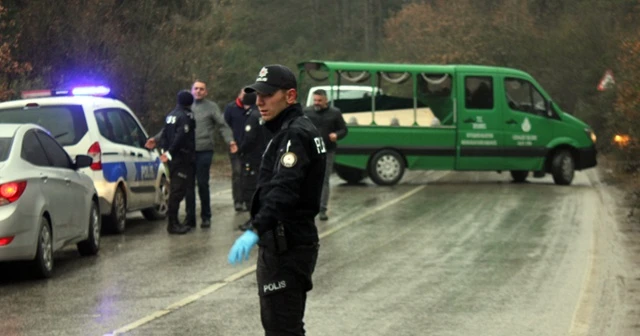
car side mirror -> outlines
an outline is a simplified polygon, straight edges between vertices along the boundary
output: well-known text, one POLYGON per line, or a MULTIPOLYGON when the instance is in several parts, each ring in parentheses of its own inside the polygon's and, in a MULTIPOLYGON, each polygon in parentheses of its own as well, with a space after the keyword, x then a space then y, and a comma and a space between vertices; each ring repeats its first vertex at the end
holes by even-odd
POLYGON ((93 162, 93 158, 91 156, 85 155, 76 155, 75 160, 75 170, 91 166, 93 162))

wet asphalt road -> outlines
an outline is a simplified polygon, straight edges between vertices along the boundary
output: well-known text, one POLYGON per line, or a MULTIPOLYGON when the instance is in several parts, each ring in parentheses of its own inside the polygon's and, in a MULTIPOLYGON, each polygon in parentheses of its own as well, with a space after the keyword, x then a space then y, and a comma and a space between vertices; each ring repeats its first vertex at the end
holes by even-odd
MULTIPOLYGON (((356 186, 343 185, 334 175, 329 222, 317 222, 321 232, 320 254, 314 278, 315 288, 309 294, 305 323, 309 335, 596 335, 617 317, 601 317, 617 302, 592 293, 605 287, 599 273, 598 238, 606 213, 590 172, 578 173, 571 187, 554 186, 550 176, 523 184, 511 184, 509 174, 481 173, 410 172, 397 187, 378 187, 369 182, 356 186)), ((213 227, 207 231, 199 228, 184 236, 168 236, 164 221, 148 222, 134 214, 124 235, 103 235, 101 254, 94 258, 80 258, 74 248, 68 248, 57 255, 54 278, 35 282, 22 274, 19 264, 0 267, 0 335, 261 335, 255 272, 255 249, 250 260, 237 268, 226 264, 227 251, 240 233, 234 228, 248 218, 246 213, 236 214, 232 207, 229 181, 212 181, 213 227)))

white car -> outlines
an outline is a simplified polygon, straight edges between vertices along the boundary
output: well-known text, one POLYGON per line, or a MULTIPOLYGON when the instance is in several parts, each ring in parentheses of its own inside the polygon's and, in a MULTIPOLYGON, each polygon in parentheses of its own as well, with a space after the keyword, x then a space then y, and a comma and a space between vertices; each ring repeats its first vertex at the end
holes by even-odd
POLYGON ((141 210, 144 217, 150 220, 162 219, 166 217, 168 194, 168 178, 156 152, 144 148, 148 135, 133 112, 121 101, 101 95, 107 94, 110 89, 103 87, 89 87, 63 91, 45 90, 23 92, 23 99, 0 103, 0 124, 11 123, 33 123, 41 126, 49 131, 71 156, 82 154, 91 156, 93 160, 92 164, 83 170, 93 181, 98 194, 101 213, 105 218, 104 227, 115 233, 120 233, 125 230, 127 212, 141 210))
POLYGON ((382 94, 382 90, 376 87, 374 88, 370 86, 358 85, 336 85, 332 86, 327 85, 315 86, 310 88, 307 97, 306 106, 313 106, 313 92, 319 89, 326 91, 329 103, 333 101, 332 94, 336 96, 337 99, 359 99, 371 97, 373 94, 377 95, 382 94))
POLYGON ((97 192, 91 179, 79 170, 92 164, 92 158, 86 155, 77 155, 73 162, 61 146, 48 133, 45 129, 33 124, 0 124, 0 261, 30 260, 35 275, 42 277, 49 277, 53 269, 53 252, 69 244, 76 244, 81 255, 97 255, 100 245, 100 233, 101 225, 97 192))

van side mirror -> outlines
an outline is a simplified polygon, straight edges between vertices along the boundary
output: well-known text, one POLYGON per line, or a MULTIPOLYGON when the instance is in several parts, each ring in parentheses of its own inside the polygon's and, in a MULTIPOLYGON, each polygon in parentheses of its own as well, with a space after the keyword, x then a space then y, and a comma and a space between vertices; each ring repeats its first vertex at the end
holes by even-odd
POLYGON ((93 159, 91 156, 85 155, 76 155, 75 160, 74 168, 77 170, 78 169, 89 167, 93 163, 93 159))

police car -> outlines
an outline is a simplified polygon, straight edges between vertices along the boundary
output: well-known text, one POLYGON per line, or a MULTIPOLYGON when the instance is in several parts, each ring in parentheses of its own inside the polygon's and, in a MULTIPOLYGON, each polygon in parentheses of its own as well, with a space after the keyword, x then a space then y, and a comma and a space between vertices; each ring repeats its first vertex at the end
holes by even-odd
POLYGON ((141 210, 144 217, 149 220, 162 219, 166 217, 168 193, 168 178, 156 152, 148 150, 144 147, 148 135, 132 111, 123 102, 109 97, 110 88, 102 86, 96 87, 80 87, 67 90, 46 90, 26 91, 22 93, 22 99, 0 103, 0 123, 33 123, 45 127, 73 158, 79 154, 90 155, 93 159, 92 165, 81 170, 91 177, 98 193, 101 213, 105 217, 103 227, 115 233, 124 232, 126 225, 126 213, 141 210))

